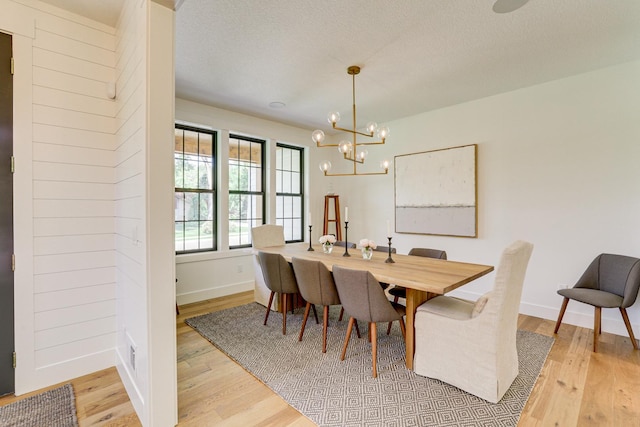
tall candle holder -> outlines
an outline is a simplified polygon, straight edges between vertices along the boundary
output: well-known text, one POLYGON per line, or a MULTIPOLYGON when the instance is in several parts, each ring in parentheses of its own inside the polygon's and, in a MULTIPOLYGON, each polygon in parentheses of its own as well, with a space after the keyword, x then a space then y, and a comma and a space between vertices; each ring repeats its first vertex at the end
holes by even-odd
POLYGON ((307 251, 314 251, 313 247, 312 246, 312 225, 309 225, 309 249, 308 247, 307 251))
POLYGON ((348 248, 349 244, 348 239, 348 221, 345 221, 345 251, 342 256, 344 257, 348 257, 352 256, 348 253, 348 248))
POLYGON ((392 249, 391 245, 392 237, 388 237, 388 257, 385 261, 385 263, 395 263, 395 262, 392 258, 392 249))

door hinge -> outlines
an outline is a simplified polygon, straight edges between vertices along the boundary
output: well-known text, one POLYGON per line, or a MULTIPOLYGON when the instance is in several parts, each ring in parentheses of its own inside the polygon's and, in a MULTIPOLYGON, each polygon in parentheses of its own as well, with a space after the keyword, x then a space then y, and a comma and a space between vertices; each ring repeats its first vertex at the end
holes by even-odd
POLYGON ((12 367, 15 368, 16 368, 17 364, 17 358, 16 353, 14 350, 12 357, 12 367))
POLYGON ((13 156, 11 156, 11 173, 15 173, 15 157, 13 156))
POLYGON ((11 267, 12 271, 15 271, 15 254, 12 254, 11 261, 11 267))
POLYGON ((11 70, 11 75, 14 75, 14 59, 15 58, 11 57, 11 62, 10 60, 11 64, 10 63, 11 70))

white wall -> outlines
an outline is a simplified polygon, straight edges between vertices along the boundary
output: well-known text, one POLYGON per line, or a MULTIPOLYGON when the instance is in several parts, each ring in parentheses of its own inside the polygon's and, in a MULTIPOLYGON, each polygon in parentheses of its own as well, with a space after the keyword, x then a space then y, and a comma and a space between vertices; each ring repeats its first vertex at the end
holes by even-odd
MULTIPOLYGON (((640 257, 640 235, 637 231, 640 214, 640 169, 637 165, 640 154, 640 78, 640 62, 633 62, 394 121, 388 124, 392 133, 385 146, 369 149, 370 154, 380 158, 469 144, 478 144, 478 195, 479 237, 475 239, 420 235, 394 234, 393 244, 403 254, 413 247, 432 247, 445 249, 450 259, 496 265, 503 248, 515 239, 528 240, 535 245, 523 291, 521 312, 555 320, 562 299, 555 293, 560 283, 573 285, 594 257, 603 251, 640 257)), ((393 170, 387 177, 332 178, 334 188, 344 188, 339 193, 349 209, 351 241, 366 237, 382 242, 386 233, 386 220, 394 218, 394 193, 393 170)), ((566 322, 589 327, 593 326, 593 308, 572 301, 565 316, 566 322)), ((626 330, 617 310, 604 310, 602 329, 626 336, 626 330)), ((459 295, 474 298, 491 288, 493 279, 492 275, 464 287, 459 295)), ((628 312, 635 331, 640 330, 640 309, 637 303, 628 312)))
POLYGON ((14 82, 14 147, 17 171, 14 182, 16 261, 15 287, 17 372, 15 393, 19 394, 114 365, 115 323, 115 267, 113 209, 114 116, 115 103, 106 96, 105 83, 114 77, 115 53, 115 29, 38 2, 15 2, 1 0, 0 30, 12 33, 16 66, 14 82))
MULTIPOLYGON (((254 275, 252 261, 249 250, 243 249, 229 250, 226 223, 222 220, 217 252, 180 255, 176 256, 177 300, 179 304, 183 304, 254 289, 254 275)), ((244 134, 267 140, 268 150, 275 152, 275 143, 280 142, 305 147, 312 145, 310 130, 298 128, 176 98, 176 120, 194 125, 206 126, 218 130, 218 154, 223 163, 228 151, 228 132, 244 134)), ((309 200, 309 194, 320 194, 318 189, 320 172, 317 166, 319 162, 316 150, 305 150, 305 168, 310 171, 310 178, 307 184, 305 205, 307 212, 311 210, 314 224, 312 236, 315 243, 320 236, 322 231, 322 219, 323 199, 316 197, 309 200)), ((222 167, 217 181, 221 184, 218 189, 220 203, 218 213, 219 218, 225 218, 228 214, 225 203, 228 198, 227 178, 222 167)), ((275 223, 275 192, 267 202, 268 209, 266 222, 275 223)), ((274 177, 275 160, 273 155, 266 160, 274 177)), ((304 237, 308 242, 308 229, 305 225, 304 237)))
POLYGON ((177 376, 176 371, 174 255, 173 244, 173 110, 174 90, 173 55, 174 11, 152 2, 126 2, 118 23, 117 64, 118 107, 116 136, 115 199, 118 334, 117 339, 117 367, 137 413, 143 425, 175 425, 177 421, 177 376), (131 347, 135 349, 135 370, 131 360, 131 347))

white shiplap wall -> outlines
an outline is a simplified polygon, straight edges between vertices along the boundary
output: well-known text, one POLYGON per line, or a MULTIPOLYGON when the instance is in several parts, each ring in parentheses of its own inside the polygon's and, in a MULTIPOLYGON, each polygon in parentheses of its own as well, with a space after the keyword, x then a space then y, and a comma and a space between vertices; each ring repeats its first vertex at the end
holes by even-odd
POLYGON ((115 78, 115 29, 36 1, 0 0, 2 14, 9 13, 9 19, 0 19, 0 29, 13 34, 16 71, 14 78, 14 147, 17 167, 14 192, 15 204, 24 208, 16 211, 16 318, 18 365, 16 372, 16 390, 19 394, 114 365, 116 332, 114 223, 115 103, 106 96, 105 83, 115 78), (17 106, 26 101, 31 105, 29 113, 17 106))
POLYGON ((146 31, 147 7, 146 2, 127 1, 124 5, 117 27, 116 52, 116 82, 117 92, 115 167, 115 235, 118 327, 117 346, 117 365, 134 407, 142 420, 146 417, 145 403, 148 392, 148 351, 146 270, 145 203, 146 82, 146 50, 147 42, 146 31), (135 369, 131 362, 130 346, 135 348, 136 358, 135 369))
POLYGON ((35 366, 37 370, 63 363, 79 364, 78 373, 93 370, 94 363, 87 364, 87 370, 81 367, 83 358, 101 358, 105 367, 113 363, 116 324, 115 299, 114 202, 114 152, 115 102, 106 96, 106 82, 113 81, 115 61, 115 37, 114 30, 48 7, 43 10, 34 10, 35 24, 35 37, 33 41, 33 128, 34 328, 35 366))

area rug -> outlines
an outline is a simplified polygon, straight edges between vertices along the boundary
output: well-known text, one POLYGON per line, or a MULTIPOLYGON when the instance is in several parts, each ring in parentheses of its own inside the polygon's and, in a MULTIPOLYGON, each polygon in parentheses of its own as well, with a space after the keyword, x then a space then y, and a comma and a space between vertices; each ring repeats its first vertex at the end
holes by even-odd
POLYGON ((41 393, 4 406, 0 407, 0 426, 7 427, 73 427, 78 426, 75 403, 75 396, 71 383, 64 386, 41 393))
POLYGON ((386 324, 378 326, 378 379, 371 376, 371 349, 363 327, 363 338, 359 339, 353 335, 344 362, 339 360, 348 321, 337 322, 339 307, 331 307, 326 354, 321 353, 322 319, 318 325, 310 314, 302 342, 297 341, 302 319, 302 309, 287 318, 287 336, 282 335, 281 314, 273 312, 270 316, 268 326, 263 326, 265 307, 254 303, 188 319, 186 323, 287 401, 292 406, 319 426, 515 426, 553 343, 553 338, 526 331, 518 331, 517 340, 520 373, 499 404, 493 404, 440 381, 419 376, 405 367, 405 347, 397 322, 393 326, 391 335, 386 336, 386 324))

